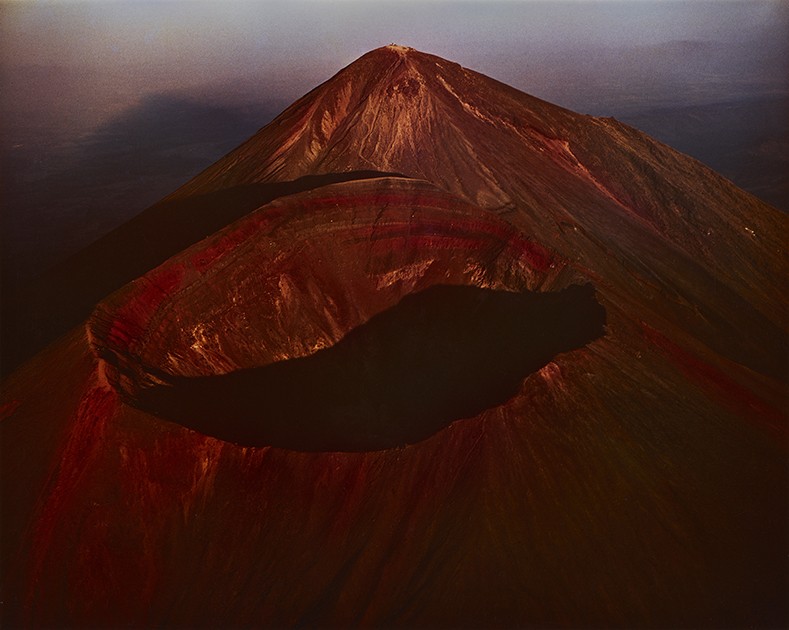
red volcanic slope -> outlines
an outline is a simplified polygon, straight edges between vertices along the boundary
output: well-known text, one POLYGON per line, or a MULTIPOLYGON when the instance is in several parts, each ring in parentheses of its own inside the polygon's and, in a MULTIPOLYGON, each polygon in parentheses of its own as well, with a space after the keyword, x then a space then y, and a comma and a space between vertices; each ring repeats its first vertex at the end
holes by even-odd
POLYGON ((35 626, 406 626, 776 626, 786 622, 786 518, 784 344, 786 219, 700 165, 624 125, 567 112, 439 58, 396 46, 369 53, 289 108, 273 123, 174 195, 178 199, 239 185, 363 168, 401 172, 409 177, 345 182, 278 199, 183 252, 101 302, 85 329, 76 330, 12 375, 3 385, 4 504, 6 575, 3 598, 9 619, 35 626), (552 291, 591 281, 607 314, 606 335, 580 349, 562 353, 525 379, 513 398, 404 448, 360 452, 305 452, 231 444, 186 429, 135 407, 139 394, 168 376, 218 375, 316 354, 407 296, 438 283, 510 290, 552 291))
POLYGON ((697 162, 614 120, 580 115, 550 104, 440 58, 409 49, 388 46, 370 52, 301 99, 253 137, 172 195, 177 198, 255 182, 291 180, 304 175, 368 169, 392 172, 426 180, 502 216, 541 243, 593 270, 620 292, 660 304, 657 308, 724 356, 762 372, 782 375, 787 348, 780 343, 784 312, 785 245, 789 240, 786 217, 697 162), (727 344, 719 344, 721 326, 727 328, 727 344))

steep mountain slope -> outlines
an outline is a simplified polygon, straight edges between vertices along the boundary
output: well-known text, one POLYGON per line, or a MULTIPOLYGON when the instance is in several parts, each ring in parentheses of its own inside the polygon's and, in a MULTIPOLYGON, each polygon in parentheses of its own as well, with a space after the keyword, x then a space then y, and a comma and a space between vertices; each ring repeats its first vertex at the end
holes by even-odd
POLYGON ((582 116, 534 98, 440 58, 396 45, 372 51, 294 104, 266 128, 174 194, 176 198, 251 182, 289 180, 302 175, 364 169, 395 172, 430 181, 481 206, 499 212, 540 242, 593 269, 624 292, 644 294, 662 302, 668 317, 679 319, 715 350, 756 370, 776 375, 784 371, 787 348, 779 342, 784 318, 786 220, 782 215, 695 161, 614 120, 582 116), (717 342, 720 314, 726 312, 730 330, 747 336, 724 346, 717 342))
POLYGON ((87 322, 20 369, 3 384, 4 495, 18 504, 3 535, 4 599, 10 620, 30 625, 223 627, 340 626, 619 626, 775 626, 787 623, 785 307, 787 219, 698 164, 624 125, 568 112, 436 57, 394 45, 372 51, 296 103, 262 131, 161 204, 187 212, 194 199, 221 217, 241 217, 101 301, 87 322), (239 210, 227 206, 243 189, 325 175, 325 185, 239 210), (341 178, 340 174, 363 169, 402 173, 397 177, 341 178))

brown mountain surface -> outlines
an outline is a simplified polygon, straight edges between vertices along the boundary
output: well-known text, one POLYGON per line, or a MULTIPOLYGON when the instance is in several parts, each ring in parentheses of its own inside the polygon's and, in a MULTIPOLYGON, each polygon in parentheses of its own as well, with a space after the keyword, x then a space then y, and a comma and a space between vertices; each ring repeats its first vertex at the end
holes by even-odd
POLYGON ((248 141, 175 193, 176 198, 254 182, 290 180, 304 175, 366 169, 399 173, 431 182, 486 209, 497 211, 538 241, 594 270, 621 289, 665 303, 661 307, 722 354, 765 373, 781 374, 785 366, 786 346, 780 343, 785 313, 787 218, 692 159, 616 121, 580 115, 545 102, 443 59, 396 45, 373 50, 301 99, 248 141), (742 334, 760 336, 754 353, 747 338, 724 347, 718 341, 718 327, 723 324, 742 334))
MULTIPOLYGON (((159 205, 187 213, 190 206, 236 220, 104 299, 87 322, 34 358, 4 382, 2 413, 4 528, 4 616, 13 623, 110 627, 459 626, 767 627, 786 624, 787 549, 785 217, 702 166, 624 125, 568 112, 429 54, 391 45, 367 54, 298 101, 258 134, 159 205), (237 196, 255 186, 363 170, 403 174, 329 183, 236 211, 237 196)), ((128 249, 141 235, 120 239, 128 249)))

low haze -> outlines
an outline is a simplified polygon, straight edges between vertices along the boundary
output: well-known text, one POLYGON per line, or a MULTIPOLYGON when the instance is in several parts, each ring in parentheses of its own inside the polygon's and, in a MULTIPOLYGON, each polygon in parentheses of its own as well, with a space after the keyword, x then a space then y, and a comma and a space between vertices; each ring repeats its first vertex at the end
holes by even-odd
POLYGON ((786 55, 787 6, 779 1, 718 2, 636 1, 625 2, 403 1, 396 2, 305 0, 292 2, 167 2, 12 3, 4 5, 3 58, 8 73, 28 65, 53 66, 79 73, 85 81, 95 83, 92 95, 99 100, 106 89, 152 91, 193 88, 235 80, 255 85, 252 90, 267 93, 270 84, 284 96, 296 96, 370 49, 393 41, 442 56, 531 90, 551 91, 548 65, 553 58, 565 65, 569 58, 584 62, 581 69, 588 72, 589 56, 578 52, 593 50, 601 61, 613 61, 603 56, 611 48, 623 52, 613 67, 595 68, 601 77, 623 70, 633 73, 632 62, 640 63, 642 73, 677 71, 693 72, 693 68, 671 68, 661 55, 644 55, 643 50, 677 42, 723 43, 737 49, 739 66, 768 73, 779 69, 768 67, 786 55))

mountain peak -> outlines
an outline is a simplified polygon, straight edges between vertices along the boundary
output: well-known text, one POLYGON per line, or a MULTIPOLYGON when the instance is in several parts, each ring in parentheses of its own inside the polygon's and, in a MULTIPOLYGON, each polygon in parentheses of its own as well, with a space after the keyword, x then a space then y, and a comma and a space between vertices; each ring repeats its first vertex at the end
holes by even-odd
POLYGON ((404 55, 410 52, 416 52, 415 48, 400 45, 395 43, 392 43, 382 48, 389 50, 397 52, 402 55, 404 55))
POLYGON ((511 202, 500 182, 494 181, 486 164, 490 132, 497 138, 492 146, 506 144, 526 129, 534 130, 542 137, 553 137, 556 118, 565 118, 568 112, 435 55, 394 43, 369 51, 294 104, 250 141, 177 192, 175 196, 205 192, 230 185, 292 179, 297 171, 320 173, 348 171, 350 161, 366 164, 365 168, 402 174, 439 183, 443 188, 487 208, 498 208, 511 202), (461 163, 447 170, 449 156, 459 156, 461 163))
POLYGON ((413 75, 426 74, 432 76, 439 74, 443 65, 451 63, 437 56, 416 49, 412 47, 391 43, 391 44, 373 49, 360 57, 338 73, 339 76, 354 76, 358 78, 364 77, 371 83, 381 84, 396 80, 404 71, 413 75))

